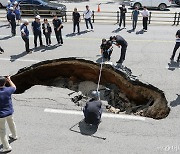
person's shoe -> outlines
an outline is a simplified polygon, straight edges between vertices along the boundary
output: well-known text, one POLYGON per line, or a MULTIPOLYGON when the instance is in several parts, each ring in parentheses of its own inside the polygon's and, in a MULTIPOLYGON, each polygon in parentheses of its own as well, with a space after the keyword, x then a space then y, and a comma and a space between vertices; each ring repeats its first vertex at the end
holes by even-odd
POLYGON ((9 148, 0 150, 0 153, 7 153, 12 151, 12 147, 10 145, 9 148))
POLYGON ((9 134, 9 138, 12 140, 17 140, 19 138, 17 136, 13 137, 15 136, 12 136, 12 134, 9 134))
POLYGON ((85 30, 89 32, 91 30, 89 29, 85 30))
POLYGON ((92 32, 94 32, 94 29, 91 29, 92 32))
POLYGON ((174 58, 171 57, 170 60, 173 61, 174 61, 174 58))

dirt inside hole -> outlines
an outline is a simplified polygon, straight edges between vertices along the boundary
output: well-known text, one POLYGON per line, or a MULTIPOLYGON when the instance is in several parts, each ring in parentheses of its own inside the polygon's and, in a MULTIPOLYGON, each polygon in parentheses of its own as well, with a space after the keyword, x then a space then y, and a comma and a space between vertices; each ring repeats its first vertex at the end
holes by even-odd
MULTIPOLYGON (((115 113, 124 112, 128 114, 132 114, 139 115, 156 119, 161 119, 167 117, 171 109, 167 105, 168 103, 163 92, 157 88, 152 85, 143 83, 129 73, 129 71, 124 71, 120 69, 115 68, 110 65, 104 65, 103 66, 101 82, 100 81, 101 87, 101 99, 107 100, 109 105, 107 107, 110 111, 115 113)), ((15 83, 17 87, 16 93, 22 93, 26 90, 35 85, 39 85, 54 86, 58 87, 67 88, 77 92, 81 91, 83 96, 88 97, 92 90, 96 90, 99 73, 100 64, 95 63, 91 61, 87 60, 72 58, 64 58, 58 59, 45 61, 38 63, 26 68, 20 69, 17 74, 13 75, 12 79, 15 83)), ((75 99, 77 100, 78 94, 75 99)))

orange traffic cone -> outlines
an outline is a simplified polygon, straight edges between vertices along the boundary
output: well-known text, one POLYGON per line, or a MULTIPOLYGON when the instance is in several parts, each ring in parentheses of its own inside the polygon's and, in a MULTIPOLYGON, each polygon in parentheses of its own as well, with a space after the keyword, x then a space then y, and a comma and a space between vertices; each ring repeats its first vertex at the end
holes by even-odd
POLYGON ((98 7, 97 12, 100 12, 100 4, 98 4, 98 7))

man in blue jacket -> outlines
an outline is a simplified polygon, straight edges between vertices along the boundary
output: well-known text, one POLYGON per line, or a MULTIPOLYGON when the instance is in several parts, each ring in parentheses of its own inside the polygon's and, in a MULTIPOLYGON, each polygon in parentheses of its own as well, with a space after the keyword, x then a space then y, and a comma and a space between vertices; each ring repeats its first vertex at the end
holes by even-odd
POLYGON ((40 17, 38 14, 35 18, 35 21, 32 22, 32 29, 34 36, 34 45, 36 49, 37 45, 37 37, 39 37, 40 45, 41 46, 43 46, 42 37, 41 28, 40 17))
POLYGON ((10 12, 6 15, 8 15, 8 18, 11 26, 11 30, 12 36, 15 36, 16 34, 16 16, 14 12, 13 13, 14 9, 15 8, 11 7, 9 8, 10 12))
POLYGON ((29 48, 29 31, 27 27, 27 26, 29 23, 30 22, 26 19, 24 19, 24 23, 22 24, 20 28, 21 34, 21 36, 25 43, 26 52, 28 53, 32 53, 29 48))
POLYGON ((9 138, 15 140, 17 139, 16 128, 13 117, 13 113, 14 111, 12 102, 11 95, 15 92, 16 88, 15 84, 12 82, 9 76, 6 78, 2 76, 0 76, 0 137, 3 147, 3 148, 0 152, 3 153, 11 152, 12 148, 9 144, 8 139, 6 133, 5 123, 7 122, 7 123, 12 134, 9 135, 9 138), (8 87, 5 86, 6 83, 10 86, 8 87))

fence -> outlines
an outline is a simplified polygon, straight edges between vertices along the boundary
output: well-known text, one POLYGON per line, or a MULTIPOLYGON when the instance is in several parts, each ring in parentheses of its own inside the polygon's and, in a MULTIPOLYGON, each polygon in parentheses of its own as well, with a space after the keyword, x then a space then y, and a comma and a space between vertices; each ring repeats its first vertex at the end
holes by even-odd
MULTIPOLYGON (((157 12, 150 12, 149 20, 149 24, 160 24, 175 25, 179 25, 180 21, 180 11, 179 13, 175 12, 176 13, 161 12, 157 12)), ((102 12, 93 11, 92 22, 95 23, 105 23, 118 24, 119 22, 120 13, 119 11, 113 12, 106 12, 100 11, 102 12)), ((39 14, 42 16, 47 16, 55 14, 59 14, 60 16, 63 14, 62 18, 63 22, 72 22, 72 11, 61 12, 53 10, 37 10, 33 9, 35 10, 21 10, 23 15, 28 16, 30 16, 39 14)), ((131 12, 127 12, 126 15, 126 22, 128 23, 132 22, 131 16, 131 12)), ((2 12, 0 17, 1 19, 5 17, 6 15, 5 11, 3 15, 2 12)), ((140 14, 139 17, 138 21, 142 20, 142 18, 140 14)), ((80 11, 79 12, 82 16, 83 12, 84 11, 80 11)))

